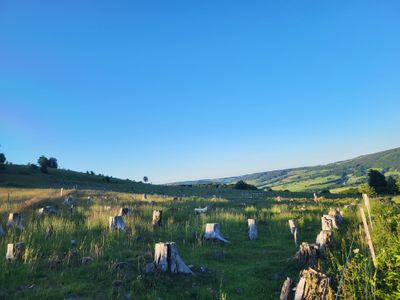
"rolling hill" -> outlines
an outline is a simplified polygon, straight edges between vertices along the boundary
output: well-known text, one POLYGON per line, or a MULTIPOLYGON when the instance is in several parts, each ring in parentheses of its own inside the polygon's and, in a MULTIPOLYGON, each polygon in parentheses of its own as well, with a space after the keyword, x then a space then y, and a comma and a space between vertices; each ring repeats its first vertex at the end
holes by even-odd
POLYGON ((356 186, 366 181, 368 169, 373 168, 384 172, 386 176, 400 177, 400 148, 393 149, 361 156, 351 159, 328 164, 309 167, 304 167, 263 172, 232 177, 173 183, 173 185, 180 185, 209 184, 213 183, 220 184, 230 184, 242 180, 254 185, 262 189, 284 190, 297 191, 318 191, 324 189, 330 189, 338 191, 345 187, 356 186))

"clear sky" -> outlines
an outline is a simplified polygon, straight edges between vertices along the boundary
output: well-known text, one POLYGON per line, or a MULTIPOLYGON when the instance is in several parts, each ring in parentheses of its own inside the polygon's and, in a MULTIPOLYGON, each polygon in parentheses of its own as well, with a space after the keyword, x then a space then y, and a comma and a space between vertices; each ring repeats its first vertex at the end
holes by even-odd
POLYGON ((70 1, 0 1, 0 149, 11 162, 23 164, 36 161, 41 154, 58 158, 60 167, 82 171, 90 170, 117 177, 139 180, 146 174, 153 183, 238 175, 267 170, 326 163, 400 146, 400 1, 206 1, 70 1))

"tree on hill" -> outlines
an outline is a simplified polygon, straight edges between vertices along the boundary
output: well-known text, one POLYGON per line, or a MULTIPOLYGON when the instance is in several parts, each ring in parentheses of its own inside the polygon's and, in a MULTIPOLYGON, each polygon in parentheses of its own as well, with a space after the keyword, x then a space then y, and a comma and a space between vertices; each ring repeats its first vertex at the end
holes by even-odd
POLYGON ((148 181, 148 177, 146 176, 143 177, 143 182, 147 183, 148 181))
POLYGON ((48 167, 49 162, 48 158, 43 155, 39 157, 38 162, 38 163, 40 167, 41 172, 44 173, 48 173, 47 167, 48 167))
POLYGON ((0 153, 0 168, 4 168, 6 160, 5 154, 4 153, 0 153))
POLYGON ((253 185, 251 185, 242 180, 239 181, 235 184, 233 186, 234 189, 247 190, 259 190, 253 185))
POLYGON ((48 160, 48 167, 51 168, 56 168, 57 170, 58 166, 58 163, 56 158, 52 157, 51 156, 48 160))
POLYGON ((360 184, 359 191, 360 193, 364 193, 367 194, 367 195, 372 197, 376 195, 376 193, 375 189, 368 184, 369 183, 365 183, 361 185, 360 184))
POLYGON ((372 187, 377 193, 381 193, 386 191, 387 185, 386 179, 384 175, 378 171, 376 170, 370 169, 368 173, 368 185, 372 187))

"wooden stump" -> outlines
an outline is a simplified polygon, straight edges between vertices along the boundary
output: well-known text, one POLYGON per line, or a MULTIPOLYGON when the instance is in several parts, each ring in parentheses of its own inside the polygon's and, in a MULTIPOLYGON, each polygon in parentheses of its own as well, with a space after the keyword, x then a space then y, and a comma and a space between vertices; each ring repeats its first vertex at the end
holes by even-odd
POLYGON ((227 243, 229 243, 229 241, 224 238, 220 232, 220 227, 219 223, 207 223, 206 226, 204 237, 207 241, 209 239, 218 240, 227 243))
POLYGON ((20 242, 16 242, 18 243, 14 243, 8 244, 7 248, 6 259, 9 260, 21 260, 23 256, 25 249, 24 243, 20 242))
POLYGON ((324 215, 321 217, 322 229, 323 230, 327 230, 338 229, 338 226, 337 226, 335 217, 333 217, 329 215, 324 215))
POLYGON ((250 240, 254 240, 257 239, 258 235, 256 224, 256 223, 255 219, 248 219, 248 224, 249 232, 248 230, 249 238, 250 240))
POLYGON ((163 272, 179 273, 190 274, 194 274, 191 270, 184 262, 180 256, 175 242, 167 242, 165 243, 161 242, 156 244, 155 245, 155 249, 154 262, 156 269, 157 269, 163 272))
POLYGON ((24 228, 23 222, 23 218, 21 214, 19 213, 10 213, 8 218, 7 225, 8 227, 13 226, 21 230, 25 229, 24 228))
POLYGON ((297 226, 295 224, 294 220, 290 219, 289 222, 290 231, 293 236, 296 247, 297 245, 297 226))
POLYGON ((120 230, 125 231, 125 226, 124 221, 122 216, 113 216, 115 217, 110 216, 109 219, 109 228, 112 230, 120 230))
POLYGON ((318 200, 319 200, 317 195, 314 191, 313 196, 314 202, 318 202, 318 200))
POLYGON ((194 210, 196 214, 206 213, 208 210, 208 206, 207 206, 203 208, 195 208, 194 210))
POLYGON ((290 294, 293 282, 292 282, 291 278, 287 277, 287 278, 284 282, 282 287, 280 297, 279 299, 282 300, 288 300, 289 294, 290 294))
POLYGON ((295 300, 308 300, 323 299, 327 299, 330 291, 330 278, 326 275, 320 272, 318 272, 311 268, 302 271, 300 275, 300 279, 297 285, 295 295, 295 300))
POLYGON ((153 211, 152 220, 152 225, 155 226, 161 226, 162 222, 162 211, 160 210, 155 210, 153 211))
POLYGON ((341 224, 341 223, 343 219, 342 214, 339 208, 335 208, 337 209, 333 209, 329 211, 329 215, 335 218, 336 225, 337 224, 341 224))
POLYGON ((319 249, 318 245, 314 244, 310 244, 306 242, 303 242, 300 246, 299 250, 297 252, 294 257, 296 259, 301 263, 306 265, 309 266, 313 266, 316 264, 318 256, 318 249, 319 249))
POLYGON ((48 205, 50 206, 44 206, 46 207, 39 208, 38 213, 39 216, 48 215, 55 215, 57 213, 57 209, 55 207, 48 205))
POLYGON ((119 216, 123 216, 130 215, 131 213, 131 209, 126 207, 122 208, 120 208, 118 215, 119 216))
POLYGON ((328 230, 321 230, 316 239, 316 243, 319 247, 319 252, 322 253, 326 250, 325 249, 333 244, 333 235, 332 231, 328 230))

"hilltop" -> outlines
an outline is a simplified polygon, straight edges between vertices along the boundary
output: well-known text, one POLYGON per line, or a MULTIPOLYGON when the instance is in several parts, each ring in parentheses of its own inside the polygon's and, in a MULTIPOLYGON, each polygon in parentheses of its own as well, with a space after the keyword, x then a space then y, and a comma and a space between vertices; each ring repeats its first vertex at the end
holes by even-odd
POLYGON ((210 179, 173 183, 173 185, 188 185, 211 184, 230 184, 242 180, 259 188, 264 189, 299 191, 317 191, 325 189, 331 189, 338 191, 344 188, 356 186, 366 181, 368 169, 372 168, 380 170, 387 176, 391 175, 396 177, 400 176, 400 148, 393 149, 361 156, 351 159, 332 163, 324 165, 277 170, 224 178, 210 179))

